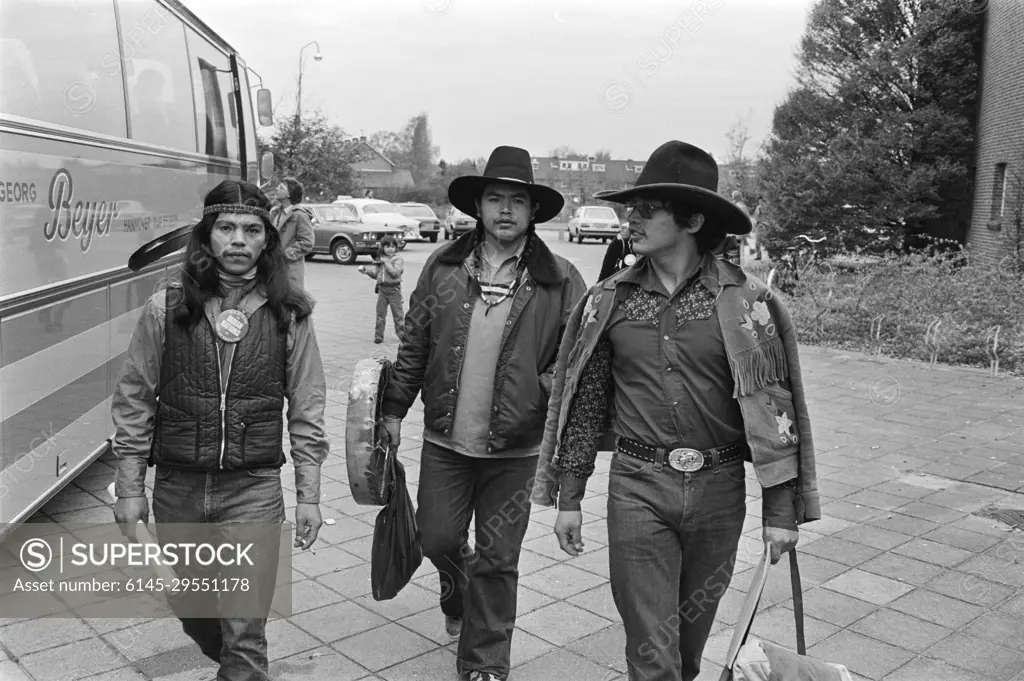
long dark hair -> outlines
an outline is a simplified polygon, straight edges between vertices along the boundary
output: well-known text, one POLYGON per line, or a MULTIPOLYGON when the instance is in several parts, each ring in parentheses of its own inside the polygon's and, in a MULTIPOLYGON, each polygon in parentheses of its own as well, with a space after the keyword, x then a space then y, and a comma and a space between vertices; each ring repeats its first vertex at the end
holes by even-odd
MULTIPOLYGON (((203 217, 193 230, 185 254, 181 279, 183 290, 182 302, 176 308, 175 322, 187 327, 202 321, 205 303, 218 292, 221 283, 217 261, 210 246, 210 235, 218 214, 211 214, 203 217)), ((266 236, 265 246, 256 263, 256 279, 268 299, 268 304, 275 315, 280 330, 287 330, 292 312, 299 321, 310 315, 313 308, 313 302, 303 291, 294 289, 288 279, 287 262, 280 245, 280 234, 267 218, 261 216, 266 236)), ((204 201, 204 206, 219 204, 240 204, 270 210, 270 201, 255 184, 233 180, 224 180, 208 193, 204 201)))

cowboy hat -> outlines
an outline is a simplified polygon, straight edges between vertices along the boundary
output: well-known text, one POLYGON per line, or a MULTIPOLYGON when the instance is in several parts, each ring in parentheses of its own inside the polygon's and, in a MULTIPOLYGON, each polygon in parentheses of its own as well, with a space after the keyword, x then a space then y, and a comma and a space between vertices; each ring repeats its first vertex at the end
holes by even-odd
POLYGON ((670 200, 682 201, 693 206, 704 214, 709 224, 719 227, 729 234, 749 234, 752 230, 751 220, 742 209, 718 193, 719 172, 717 164, 710 154, 695 146, 679 141, 671 141, 662 145, 652 153, 633 187, 625 190, 608 190, 595 193, 594 198, 617 203, 624 203, 643 195, 654 195, 670 200))
POLYGON ((492 152, 482 176, 462 176, 454 179, 449 185, 448 196, 452 205, 465 214, 479 219, 476 203, 487 185, 496 182, 524 187, 538 206, 534 222, 538 224, 552 219, 560 213, 564 205, 564 198, 557 190, 534 182, 531 158, 526 150, 508 146, 499 146, 492 152))

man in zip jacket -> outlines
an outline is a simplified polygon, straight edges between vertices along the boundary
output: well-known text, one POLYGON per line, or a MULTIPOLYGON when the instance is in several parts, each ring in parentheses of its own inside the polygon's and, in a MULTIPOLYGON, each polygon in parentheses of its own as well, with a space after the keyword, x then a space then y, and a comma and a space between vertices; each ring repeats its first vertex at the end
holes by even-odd
MULTIPOLYGON (((286 460, 283 448, 285 399, 296 490, 295 547, 306 550, 315 542, 321 523, 319 503, 322 464, 329 450, 324 424, 326 383, 311 317, 312 304, 303 292, 290 284, 279 235, 269 219, 269 200, 255 184, 226 180, 207 194, 202 219, 192 231, 180 277, 152 296, 143 307, 112 399, 112 415, 116 431, 111 449, 117 458, 114 518, 131 535, 137 521, 149 522, 145 483, 148 466, 155 467, 152 508, 160 543, 197 541, 195 524, 214 523, 218 529, 248 527, 264 532, 255 569, 233 576, 246 579, 248 588, 233 594, 202 589, 167 595, 186 632, 219 667, 219 681, 266 681, 268 666, 265 626, 276 581, 277 551, 286 511, 280 471, 286 460), (199 612, 219 600, 222 616, 199 612)), ((177 576, 197 579, 212 578, 225 591, 218 572, 202 572, 194 566, 177 576)))
POLYGON ((511 645, 515 621, 519 555, 529 519, 529 497, 541 441, 559 341, 570 312, 586 289, 581 275, 571 263, 551 252, 534 227, 557 216, 565 203, 558 191, 534 182, 529 152, 515 147, 498 147, 492 154, 482 176, 464 176, 452 181, 448 193, 453 207, 477 218, 477 228, 435 251, 426 262, 412 295, 394 371, 383 397, 384 420, 395 445, 400 435, 400 423, 422 389, 424 428, 416 519, 423 553, 440 572, 441 604, 449 636, 459 637, 457 669, 472 681, 504 681, 509 674, 511 645), (467 546, 469 524, 475 514, 475 548, 467 546))

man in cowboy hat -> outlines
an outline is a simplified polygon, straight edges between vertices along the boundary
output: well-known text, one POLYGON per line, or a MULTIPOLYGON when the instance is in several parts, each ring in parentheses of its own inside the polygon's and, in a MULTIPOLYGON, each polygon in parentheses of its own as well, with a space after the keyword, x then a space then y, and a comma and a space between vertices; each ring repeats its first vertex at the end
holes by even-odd
POLYGON ((516 606, 519 555, 529 516, 529 496, 543 432, 558 345, 570 313, 586 289, 582 275, 567 260, 551 252, 534 227, 558 215, 565 200, 556 190, 534 183, 530 154, 522 149, 504 146, 494 149, 482 176, 463 176, 452 181, 448 193, 452 206, 477 219, 477 228, 430 255, 410 299, 403 341, 383 401, 383 414, 394 444, 399 440, 401 421, 422 389, 424 425, 417 517, 422 550, 439 571, 442 607, 449 636, 459 636, 458 671, 476 681, 507 679, 516 606), (468 546, 468 527, 476 514, 475 551, 468 546))
POLYGON ((763 490, 763 536, 774 562, 798 542, 797 524, 820 518, 810 425, 802 386, 795 331, 786 309, 764 284, 713 254, 727 234, 746 234, 752 229, 746 213, 717 193, 719 169, 709 154, 691 145, 672 140, 654 151, 633 189, 598 193, 595 198, 627 204, 636 263, 590 289, 574 310, 560 347, 532 502, 560 509, 554 530, 562 550, 575 557, 583 549, 581 503, 603 433, 614 435, 607 515, 612 592, 626 631, 626 653, 631 680, 690 681, 699 675, 701 656, 720 600, 731 580, 746 510, 744 460, 750 461, 763 490))

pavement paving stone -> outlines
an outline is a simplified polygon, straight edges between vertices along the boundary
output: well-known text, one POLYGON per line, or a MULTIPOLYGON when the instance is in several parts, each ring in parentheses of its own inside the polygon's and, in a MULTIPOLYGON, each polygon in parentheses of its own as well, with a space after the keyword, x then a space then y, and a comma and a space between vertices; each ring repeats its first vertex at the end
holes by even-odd
POLYGON ((938 577, 924 585, 927 589, 980 606, 987 608, 992 608, 1005 602, 1017 591, 1013 588, 999 583, 987 578, 982 573, 965 573, 958 570, 948 570, 938 577))
POLYGON ((803 552, 844 564, 850 567, 854 567, 871 559, 880 554, 881 550, 866 545, 838 539, 834 536, 829 536, 803 548, 803 552))
POLYGON ((929 540, 918 537, 898 546, 893 549, 895 553, 938 565, 946 567, 953 567, 971 558, 975 554, 942 543, 929 540))
POLYGON ((893 610, 883 608, 854 623, 849 629, 880 641, 886 642, 916 653, 921 653, 953 633, 953 629, 933 623, 893 610))
POLYGON ((882 681, 997 681, 991 677, 982 676, 959 667, 953 666, 939 660, 921 656, 914 659, 908 663, 884 677, 882 681))
POLYGON ((888 551, 913 539, 913 536, 869 525, 860 525, 837 533, 832 536, 838 539, 866 545, 874 548, 888 551))
POLYGON ((984 608, 925 589, 918 588, 888 604, 889 608, 944 626, 959 628, 974 620, 983 612, 984 608))
POLYGON ((858 566, 858 569, 916 586, 923 586, 929 583, 943 573, 943 567, 890 552, 885 552, 858 566))
POLYGON ((897 512, 891 512, 870 520, 865 524, 908 535, 919 536, 927 533, 941 526, 940 524, 927 520, 897 512))
POLYGON ((839 632, 817 644, 808 647, 807 654, 820 660, 840 662, 852 671, 871 679, 878 679, 913 659, 914 654, 901 648, 863 635, 848 629, 839 632))
POLYGON ((332 648, 345 650, 345 655, 363 667, 373 672, 377 672, 419 656, 436 648, 436 644, 428 639, 396 623, 388 623, 381 627, 360 633, 343 642, 335 642, 332 648))
POLYGON ((1024 668, 1024 654, 968 635, 964 633, 956 633, 926 652, 936 658, 980 674, 1000 679, 1010 679, 1024 668))
POLYGON ((876 574, 858 569, 853 569, 838 576, 822 584, 823 588, 838 592, 877 605, 883 605, 912 591, 914 586, 876 574))
POLYGON ((934 541, 975 553, 983 552, 999 544, 999 538, 948 525, 944 525, 922 535, 923 539, 934 541))

